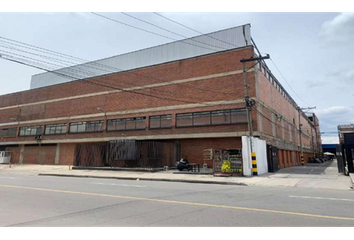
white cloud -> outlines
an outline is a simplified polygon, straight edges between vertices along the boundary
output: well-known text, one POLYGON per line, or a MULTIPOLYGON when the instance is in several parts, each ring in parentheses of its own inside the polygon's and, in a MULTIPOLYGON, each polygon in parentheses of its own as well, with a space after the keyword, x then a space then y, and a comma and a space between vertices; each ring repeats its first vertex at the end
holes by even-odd
MULTIPOLYGON (((345 124, 354 123, 354 107, 340 106, 334 106, 326 108, 314 110, 320 122, 320 128, 321 132, 336 132, 337 130, 338 125, 345 124)), ((326 136, 324 133, 324 137, 328 136, 328 138, 332 137, 334 135, 326 136)))
POLYGON ((319 34, 322 37, 327 41, 330 42, 342 42, 351 41, 354 35, 354 13, 341 13, 338 15, 333 19, 329 21, 324 22, 321 27, 319 34))
POLYGON ((341 115, 349 113, 354 113, 354 109, 352 107, 340 106, 333 106, 328 108, 322 109, 320 109, 316 110, 316 115, 321 116, 331 116, 335 117, 339 115, 337 114, 341 115))

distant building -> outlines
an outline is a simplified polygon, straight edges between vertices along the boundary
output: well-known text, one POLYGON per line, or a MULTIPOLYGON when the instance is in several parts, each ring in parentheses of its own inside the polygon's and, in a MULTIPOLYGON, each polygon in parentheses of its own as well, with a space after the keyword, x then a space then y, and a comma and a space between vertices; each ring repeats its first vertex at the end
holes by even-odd
POLYGON ((354 124, 350 124, 348 125, 339 125, 338 128, 339 134, 340 148, 340 152, 342 153, 343 159, 343 164, 345 169, 346 167, 346 171, 350 173, 354 173, 354 124))
POLYGON ((322 154, 322 143, 320 129, 319 125, 320 127, 319 121, 317 117, 314 113, 306 113, 306 114, 308 118, 311 122, 312 123, 312 127, 310 128, 311 134, 311 139, 313 151, 314 151, 316 155, 318 154, 322 154))
POLYGON ((344 142, 344 134, 347 133, 354 133, 354 124, 349 124, 345 125, 338 125, 339 142, 341 144, 345 143, 344 142))

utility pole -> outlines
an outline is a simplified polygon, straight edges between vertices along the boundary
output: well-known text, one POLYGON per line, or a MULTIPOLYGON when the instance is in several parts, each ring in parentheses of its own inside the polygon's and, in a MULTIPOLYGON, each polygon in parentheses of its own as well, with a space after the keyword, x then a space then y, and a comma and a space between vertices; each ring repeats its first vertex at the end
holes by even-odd
POLYGON ((252 68, 250 68, 246 70, 245 66, 246 62, 251 62, 258 61, 253 65, 255 66, 259 61, 270 58, 269 54, 267 54, 267 55, 263 57, 261 56, 256 58, 242 59, 239 61, 242 63, 243 71, 243 77, 245 92, 246 113, 247 114, 248 130, 250 143, 250 147, 252 159, 252 172, 254 176, 258 175, 257 163, 256 158, 256 153, 254 152, 252 140, 253 134, 252 119, 251 112, 252 108, 255 103, 256 102, 252 99, 250 100, 248 91, 248 87, 246 75, 247 71, 252 68))
POLYGON ((302 140, 301 133, 302 135, 301 125, 302 127, 301 120, 301 114, 302 110, 308 110, 317 108, 315 107, 311 107, 303 108, 297 107, 298 113, 299 129, 299 137, 300 143, 301 159, 301 164, 304 165, 303 148, 302 144, 302 140))

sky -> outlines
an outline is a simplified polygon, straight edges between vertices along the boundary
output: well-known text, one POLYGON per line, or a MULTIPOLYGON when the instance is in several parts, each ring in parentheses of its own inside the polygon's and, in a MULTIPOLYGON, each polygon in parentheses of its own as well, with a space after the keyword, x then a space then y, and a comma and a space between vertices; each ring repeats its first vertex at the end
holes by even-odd
MULTIPOLYGON (((354 95, 353 91, 354 71, 354 13, 177 13, 159 12, 165 16, 201 32, 206 33, 249 23, 251 24, 251 35, 262 54, 269 53, 272 60, 265 60, 273 73, 297 103, 302 107, 311 107, 316 106, 315 112, 320 121, 321 132, 325 132, 322 137, 323 143, 338 143, 338 136, 329 132, 336 132, 338 124, 345 124, 354 123, 354 95)), ((0 13, 0 36, 27 43, 88 60, 95 60, 166 43, 173 40, 164 38, 121 25, 96 16, 90 13, 0 13)), ((29 89, 31 76, 43 71, 4 60, 0 58, 0 95, 29 89)), ((164 19, 152 13, 134 13, 130 14, 185 36, 191 37, 199 34, 164 19)), ((171 37, 181 39, 181 37, 168 33, 128 17, 118 12, 116 13, 101 13, 111 18, 171 37)))

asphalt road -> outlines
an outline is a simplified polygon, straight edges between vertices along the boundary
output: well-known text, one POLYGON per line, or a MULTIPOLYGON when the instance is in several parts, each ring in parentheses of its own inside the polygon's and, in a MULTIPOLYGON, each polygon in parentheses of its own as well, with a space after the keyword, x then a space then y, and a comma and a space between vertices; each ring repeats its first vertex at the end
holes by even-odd
POLYGON ((0 226, 126 226, 255 226, 354 226, 354 191, 328 190, 283 187, 255 187, 223 185, 141 181, 82 178, 47 177, 22 174, 4 174, 0 174, 0 226))

